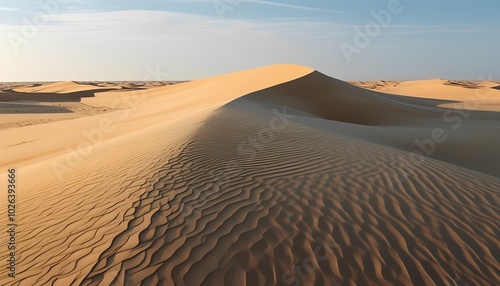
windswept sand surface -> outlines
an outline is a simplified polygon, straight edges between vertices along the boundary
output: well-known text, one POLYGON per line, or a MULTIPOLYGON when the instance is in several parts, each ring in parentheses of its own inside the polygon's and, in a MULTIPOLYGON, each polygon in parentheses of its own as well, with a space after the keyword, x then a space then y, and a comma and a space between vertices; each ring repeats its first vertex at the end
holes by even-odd
MULTIPOLYGON (((442 80, 410 82, 386 82, 379 88, 367 83, 355 83, 364 89, 326 76, 309 68, 289 65, 278 65, 174 85, 162 85, 139 88, 139 84, 100 84, 102 90, 88 89, 91 84, 72 83, 44 86, 9 86, 10 90, 31 94, 92 92, 92 96, 81 97, 76 103, 100 110, 87 116, 32 125, 17 124, 31 115, 1 114, 14 125, 0 130, 2 141, 0 145, 2 171, 17 166, 18 182, 16 279, 0 276, 0 285, 499 285, 500 159, 500 91, 495 82, 457 82, 442 80)), ((7 173, 1 173, 0 186, 6 186, 7 173)), ((0 248, 2 257, 8 257, 7 246, 0 248)), ((7 225, 7 215, 0 217, 0 225, 7 225)), ((0 241, 6 241, 8 235, 2 230, 0 241)))

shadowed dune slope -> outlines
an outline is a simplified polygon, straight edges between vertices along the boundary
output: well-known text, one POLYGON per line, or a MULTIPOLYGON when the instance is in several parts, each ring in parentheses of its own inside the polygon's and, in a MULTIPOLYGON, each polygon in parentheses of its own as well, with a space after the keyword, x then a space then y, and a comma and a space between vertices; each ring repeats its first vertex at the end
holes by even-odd
MULTIPOLYGON (((439 101, 410 99, 363 90, 303 67, 281 65, 221 76, 152 90, 125 110, 62 122, 43 124, 0 132, 2 136, 15 135, 8 144, 19 144, 14 147, 1 147, 2 156, 14 151, 27 154, 18 170, 20 180, 16 189, 22 202, 18 211, 18 270, 15 281, 1 276, 0 285, 347 285, 495 285, 500 279, 498 238, 500 214, 500 178, 406 151, 408 140, 441 124, 439 101), (98 126, 104 118, 113 122, 114 130, 89 148, 61 152, 68 146, 76 148, 84 137, 75 135, 98 126), (69 167, 62 176, 53 170, 60 164, 69 167), (40 152, 52 150, 42 158, 40 152)), ((464 136, 481 127, 492 133, 492 113, 481 113, 470 119, 459 132, 464 136)), ((87 102, 110 104, 105 92, 87 102)), ((128 99, 135 93, 114 93, 113 98, 128 99)), ((6 173, 0 173, 0 185, 6 185, 6 173)), ((458 145, 462 137, 450 135, 451 141, 458 145)), ((7 225, 7 216, 0 216, 0 224, 7 225)), ((7 241, 7 232, 1 232, 0 241, 7 241)), ((7 248, 0 248, 1 257, 7 257, 7 248)), ((480 150, 485 154, 492 149, 480 150)))
POLYGON ((422 105, 413 105, 403 101, 404 99, 381 94, 376 92, 365 90, 336 79, 327 76, 316 71, 299 79, 248 95, 248 99, 265 104, 284 105, 320 118, 366 125, 383 125, 415 123, 430 116, 437 116, 437 112, 433 109, 422 105))
POLYGON ((500 180, 479 174, 471 174, 468 170, 429 159, 415 160, 405 152, 352 139, 296 122, 290 117, 281 124, 283 129, 254 144, 246 144, 263 133, 276 116, 272 111, 235 104, 230 104, 219 110, 191 137, 181 153, 166 164, 164 177, 158 178, 154 189, 146 193, 129 213, 137 219, 147 215, 152 221, 124 231, 100 257, 99 261, 85 279, 82 285, 99 285, 110 269, 118 269, 113 281, 127 281, 134 285, 222 285, 442 285, 460 283, 467 285, 493 285, 498 279, 497 242, 500 180), (155 210, 161 200, 168 201, 168 206, 155 210), (126 237, 139 237, 132 246, 126 237))
MULTIPOLYGON (((500 111, 464 110, 466 95, 454 96, 453 89, 444 92, 443 96, 454 100, 420 98, 383 93, 371 90, 366 90, 327 76, 316 71, 298 79, 249 94, 236 100, 250 106, 257 106, 268 109, 287 107, 295 114, 307 119, 316 120, 311 126, 322 127, 344 135, 420 154, 495 176, 500 177, 500 150, 497 145, 500 140, 500 111), (455 107, 444 107, 449 105, 455 105, 455 107)), ((432 90, 433 85, 438 91, 443 84, 441 80, 409 82, 432 90)), ((476 105, 491 110, 493 105, 482 102, 476 105)), ((468 96, 476 96, 475 91, 471 90, 468 96)))

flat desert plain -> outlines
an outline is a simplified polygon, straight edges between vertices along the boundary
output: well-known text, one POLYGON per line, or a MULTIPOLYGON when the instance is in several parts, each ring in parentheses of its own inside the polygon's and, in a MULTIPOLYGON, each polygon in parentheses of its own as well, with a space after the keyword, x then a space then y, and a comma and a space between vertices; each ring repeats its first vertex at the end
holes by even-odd
POLYGON ((499 285, 500 157, 500 81, 458 81, 438 79, 414 81, 343 82, 301 65, 276 65, 178 84, 114 82, 5 83, 0 86, 0 184, 3 195, 0 222, 1 285, 417 285, 499 285), (7 189, 15 189, 13 200, 8 202, 7 189))

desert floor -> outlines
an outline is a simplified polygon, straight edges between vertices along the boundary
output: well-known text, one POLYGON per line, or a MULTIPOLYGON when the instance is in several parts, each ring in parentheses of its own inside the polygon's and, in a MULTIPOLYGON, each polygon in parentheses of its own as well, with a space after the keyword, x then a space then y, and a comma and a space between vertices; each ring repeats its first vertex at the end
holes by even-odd
POLYGON ((0 215, 1 285, 425 285, 498 285, 500 278, 500 147, 500 82, 443 80, 355 82, 349 84, 303 66, 276 65, 189 82, 111 82, 5 83, 0 85, 0 184, 5 215, 0 215), (8 277, 8 249, 7 170, 16 168, 16 277, 8 277))

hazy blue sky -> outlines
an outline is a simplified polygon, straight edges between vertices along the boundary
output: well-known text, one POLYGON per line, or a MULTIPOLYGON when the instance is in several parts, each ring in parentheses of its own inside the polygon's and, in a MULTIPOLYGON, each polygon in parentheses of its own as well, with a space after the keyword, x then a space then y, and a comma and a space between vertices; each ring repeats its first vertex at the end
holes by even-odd
POLYGON ((148 0, 144 1, 116 0, 85 1, 81 0, 0 0, 0 81, 77 80, 142 80, 153 70, 161 71, 162 79, 171 80, 200 78, 277 63, 291 63, 309 66, 334 77, 346 80, 447 78, 458 79, 500 78, 500 0, 494 0, 318 0, 296 1, 222 0, 148 0))

